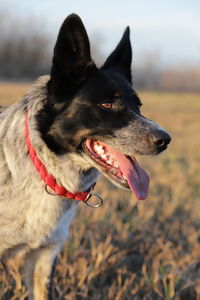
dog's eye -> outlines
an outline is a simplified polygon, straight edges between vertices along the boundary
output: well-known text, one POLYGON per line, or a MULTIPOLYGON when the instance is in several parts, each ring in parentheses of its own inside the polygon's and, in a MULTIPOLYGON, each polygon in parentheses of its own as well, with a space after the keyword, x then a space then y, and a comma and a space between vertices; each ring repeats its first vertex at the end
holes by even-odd
POLYGON ((113 103, 101 103, 103 104, 98 104, 98 106, 105 110, 114 110, 114 106, 113 103))

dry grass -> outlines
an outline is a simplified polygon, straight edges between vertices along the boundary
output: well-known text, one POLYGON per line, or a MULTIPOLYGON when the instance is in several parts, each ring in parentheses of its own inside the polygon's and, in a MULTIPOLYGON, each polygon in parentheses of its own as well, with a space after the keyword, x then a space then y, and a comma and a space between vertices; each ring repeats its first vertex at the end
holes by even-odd
MULTIPOLYGON (((95 211, 81 204, 70 231, 70 237, 64 246, 62 252, 59 256, 54 279, 54 289, 55 299, 81 300, 116 299, 155 300, 159 299, 188 300, 200 299, 200 206, 199 202, 200 194, 200 153, 199 149, 200 95, 190 94, 140 93, 144 104, 143 113, 155 120, 172 134, 173 140, 168 150, 158 157, 145 157, 139 159, 151 175, 151 188, 149 199, 145 201, 137 202, 132 194, 118 189, 103 178, 97 185, 95 191, 100 193, 105 200, 104 206, 95 211)), ((25 299, 26 292, 22 283, 15 263, 9 264, 7 277, 5 269, 0 265, 0 299, 25 299)), ((0 84, 0 103, 6 104, 19 99, 28 86, 0 84)))

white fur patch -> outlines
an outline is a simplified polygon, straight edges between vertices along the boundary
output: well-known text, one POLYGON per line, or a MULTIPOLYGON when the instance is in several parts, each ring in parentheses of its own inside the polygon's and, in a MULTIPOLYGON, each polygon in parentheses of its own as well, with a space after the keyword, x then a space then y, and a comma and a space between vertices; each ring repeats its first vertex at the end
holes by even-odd
POLYGON ((70 208, 70 209, 65 212, 58 222, 58 223, 55 230, 52 234, 51 239, 53 239, 55 241, 64 242, 64 240, 66 240, 68 233, 68 229, 72 221, 75 214, 76 209, 76 205, 74 202, 70 208))

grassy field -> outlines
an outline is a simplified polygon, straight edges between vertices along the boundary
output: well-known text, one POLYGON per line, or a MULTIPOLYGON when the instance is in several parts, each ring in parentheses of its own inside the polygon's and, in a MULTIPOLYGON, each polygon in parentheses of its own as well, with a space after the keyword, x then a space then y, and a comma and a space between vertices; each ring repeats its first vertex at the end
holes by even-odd
MULTIPOLYGON (((81 204, 70 230, 70 237, 63 247, 62 252, 59 256, 54 279, 54 299, 79 300, 156 300, 160 299, 171 300, 194 300, 200 299, 200 149, 200 95, 190 94, 146 93, 141 91, 140 95, 144 105, 142 112, 148 117, 153 119, 170 132, 173 139, 168 150, 160 156, 137 158, 149 173, 151 177, 150 195, 146 201, 137 201, 131 193, 120 190, 103 178, 98 183, 95 189, 104 198, 105 202, 101 208, 93 210, 81 204)), ((21 279, 16 262, 11 260, 6 268, 0 265, 0 299, 25 299, 26 291, 21 279)), ((7 104, 19 100, 29 85, 7 84, 0 84, 0 104, 7 104)))

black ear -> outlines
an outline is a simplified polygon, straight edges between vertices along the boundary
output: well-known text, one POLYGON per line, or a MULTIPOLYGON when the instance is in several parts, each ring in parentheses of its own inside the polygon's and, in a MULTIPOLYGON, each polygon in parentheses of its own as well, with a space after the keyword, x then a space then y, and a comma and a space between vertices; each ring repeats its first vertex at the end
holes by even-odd
POLYGON ((110 55, 107 59, 102 68, 105 69, 114 69, 118 71, 123 74, 130 83, 131 83, 131 70, 132 52, 130 40, 130 31, 129 27, 127 27, 119 43, 115 49, 110 55))
POLYGON ((60 29, 55 47, 51 72, 51 77, 49 85, 53 91, 58 97, 62 98, 66 92, 73 92, 77 87, 87 76, 90 71, 95 68, 95 66, 91 58, 89 40, 84 26, 80 18, 76 14, 72 14, 66 18, 60 29))

